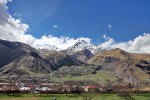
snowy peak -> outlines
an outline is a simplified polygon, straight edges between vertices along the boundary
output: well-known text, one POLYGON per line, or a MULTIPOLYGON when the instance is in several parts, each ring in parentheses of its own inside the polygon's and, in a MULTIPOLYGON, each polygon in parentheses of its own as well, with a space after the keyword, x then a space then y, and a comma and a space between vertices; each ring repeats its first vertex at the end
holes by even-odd
POLYGON ((82 40, 79 39, 74 45, 75 46, 84 45, 88 45, 90 43, 86 42, 88 41, 82 40))
MULTIPOLYGON (((85 50, 86 49, 90 51, 94 54, 95 54, 101 51, 102 50, 101 47, 100 47, 93 45, 88 41, 81 39, 79 39, 75 44, 63 51, 70 53, 73 53, 78 51, 85 50)), ((60 51, 62 50, 53 45, 43 45, 45 46, 41 46, 37 49, 44 51, 42 50, 55 51, 60 51)))
POLYGON ((88 42, 84 40, 78 40, 75 44, 67 49, 67 52, 75 52, 86 49, 91 51, 92 53, 96 53, 99 49, 97 46, 93 45, 88 42))
POLYGON ((92 45, 86 41, 84 40, 78 40, 74 45, 68 48, 68 51, 74 52, 85 49, 92 47, 92 45))
POLYGON ((82 50, 85 49, 92 47, 94 46, 92 45, 86 41, 84 40, 79 40, 71 47, 75 47, 82 50))

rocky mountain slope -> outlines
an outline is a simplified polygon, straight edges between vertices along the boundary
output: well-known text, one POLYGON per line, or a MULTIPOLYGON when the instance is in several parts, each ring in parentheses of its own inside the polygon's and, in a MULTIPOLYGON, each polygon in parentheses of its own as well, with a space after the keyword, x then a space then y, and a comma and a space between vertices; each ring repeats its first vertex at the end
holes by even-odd
POLYGON ((27 45, 22 43, 16 42, 13 43, 8 41, 0 40, 0 67, 1 67, 7 64, 15 59, 20 56, 25 54, 30 51, 33 51, 36 50, 27 45))
POLYGON ((146 54, 139 54, 129 53, 120 49, 116 48, 116 49, 100 52, 101 53, 97 54, 93 57, 87 61, 90 64, 101 65, 103 69, 111 71, 115 73, 119 78, 123 79, 123 81, 128 82, 129 82, 133 83, 139 81, 137 80, 142 80, 142 82, 145 82, 150 81, 150 55, 146 54))
POLYGON ((90 50, 86 49, 85 49, 83 50, 82 50, 74 52, 67 52, 67 54, 71 57, 75 59, 77 59, 81 61, 85 62, 89 59, 93 57, 94 55, 90 50))
POLYGON ((3 76, 8 76, 37 75, 45 75, 45 74, 49 75, 54 73, 54 77, 60 77, 66 79, 76 79, 78 78, 83 80, 86 79, 92 79, 90 80, 96 79, 93 81, 102 82, 100 81, 106 82, 107 80, 116 81, 136 83, 137 82, 142 82, 146 84, 146 82, 150 82, 150 55, 146 54, 141 54, 129 53, 118 48, 110 50, 102 50, 98 52, 100 53, 93 54, 91 51, 93 47, 93 46, 89 45, 84 41, 78 41, 75 46, 73 46, 67 50, 63 51, 52 51, 45 49, 43 49, 37 50, 30 46, 26 44, 18 42, 11 42, 3 40, 0 40, 0 75, 3 76), (57 73, 61 73, 58 76, 57 73))
POLYGON ((5 76, 22 75, 31 75, 45 73, 49 73, 54 67, 54 66, 45 60, 40 54, 37 50, 26 44, 18 42, 11 42, 3 40, 0 40, 0 51, 1 49, 0 56, 0 74, 1 76, 5 76))
POLYGON ((82 65, 83 65, 87 64, 75 58, 73 58, 63 52, 53 51, 44 50, 39 52, 43 55, 43 59, 44 57, 49 63, 50 61, 51 65, 52 63, 55 68, 53 69, 57 70, 59 67, 66 66, 79 65, 77 66, 82 65))
POLYGON ((80 61, 71 59, 70 57, 65 54, 57 52, 46 53, 42 53, 38 51, 30 46, 23 43, 17 42, 11 42, 3 40, 0 40, 0 51, 1 49, 0 56, 0 75, 3 76, 23 75, 33 75, 48 74, 53 70, 55 70, 62 66, 77 65, 79 65, 84 64, 80 61))

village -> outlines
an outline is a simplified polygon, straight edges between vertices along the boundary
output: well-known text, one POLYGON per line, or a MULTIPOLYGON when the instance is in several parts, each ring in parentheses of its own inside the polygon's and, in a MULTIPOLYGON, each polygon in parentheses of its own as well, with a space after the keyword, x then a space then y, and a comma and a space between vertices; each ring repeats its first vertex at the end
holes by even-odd
POLYGON ((75 82, 69 81, 63 83, 57 82, 53 82, 47 77, 25 77, 19 78, 15 77, 17 78, 1 78, 0 81, 0 92, 3 93, 11 94, 14 93, 25 93, 42 94, 50 94, 57 93, 55 94, 62 93, 79 93, 83 91, 87 91, 87 92, 91 90, 89 89, 94 89, 94 90, 98 89, 99 91, 99 86, 97 85, 79 85, 79 84, 75 82))
POLYGON ((66 94, 66 95, 70 93, 73 94, 90 93, 114 93, 118 91, 127 91, 142 92, 148 92, 150 91, 150 87, 148 86, 138 86, 138 87, 134 85, 129 83, 130 84, 118 84, 114 85, 108 84, 101 84, 103 83, 98 84, 94 82, 87 81, 83 82, 79 81, 71 81, 59 82, 55 82, 51 81, 49 77, 43 76, 45 77, 24 77, 18 78, 20 77, 10 78, 1 78, 0 81, 0 93, 8 94, 8 95, 21 93, 26 94, 24 93, 31 94, 51 94, 66 94))

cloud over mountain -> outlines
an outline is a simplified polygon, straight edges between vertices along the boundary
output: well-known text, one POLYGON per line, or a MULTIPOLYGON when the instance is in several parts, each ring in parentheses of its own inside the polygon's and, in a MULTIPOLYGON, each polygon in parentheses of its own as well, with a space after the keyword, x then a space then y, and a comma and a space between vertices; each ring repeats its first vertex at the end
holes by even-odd
MULTIPOLYGON (((0 39, 2 39, 12 41, 17 41, 25 43, 30 45, 36 48, 42 48, 46 47, 50 45, 53 45, 63 50, 66 49, 76 43, 79 39, 87 41, 88 43, 92 42, 90 38, 81 37, 77 38, 66 37, 60 36, 62 37, 56 37, 52 35, 45 36, 44 34, 41 38, 36 38, 30 34, 28 33, 29 25, 25 23, 21 22, 21 20, 13 18, 9 13, 8 14, 7 8, 8 10, 7 3, 12 0, 0 0, 0 35, 0 39)), ((120 48, 129 52, 146 53, 150 53, 150 33, 144 33, 144 34, 137 37, 135 39, 124 42, 116 42, 114 39, 109 37, 105 35, 102 37, 106 40, 103 43, 99 44, 100 47, 104 49, 120 48)))
POLYGON ((1 11, 0 16, 0 39, 3 39, 11 41, 17 41, 21 42, 26 43, 37 48, 41 48, 49 45, 53 45, 61 49, 65 49, 73 45, 77 40, 81 39, 85 40, 89 42, 91 40, 88 38, 81 37, 76 39, 68 37, 55 37, 51 35, 45 36, 45 35, 43 36, 39 39, 38 39, 34 37, 30 34, 27 34, 28 28, 29 30, 29 25, 25 23, 22 23, 21 20, 17 19, 14 19, 7 11, 7 5, 6 5, 8 1, 11 1, 9 0, 0 0, 0 13, 1 11))
POLYGON ((33 46, 37 48, 41 48, 49 45, 53 45, 57 47, 62 50, 66 49, 71 46, 75 44, 77 41, 77 40, 82 39, 80 40, 84 40, 88 42, 92 41, 88 38, 81 37, 76 39, 68 37, 55 37, 51 35, 45 36, 46 35, 43 36, 39 39, 35 39, 33 43, 32 44, 33 46))
POLYGON ((112 38, 109 37, 105 35, 103 36, 106 41, 103 43, 98 46, 100 46, 104 49, 105 49, 120 48, 126 51, 136 53, 150 53, 150 33, 145 33, 142 35, 140 35, 133 40, 130 40, 126 42, 117 42, 112 38))

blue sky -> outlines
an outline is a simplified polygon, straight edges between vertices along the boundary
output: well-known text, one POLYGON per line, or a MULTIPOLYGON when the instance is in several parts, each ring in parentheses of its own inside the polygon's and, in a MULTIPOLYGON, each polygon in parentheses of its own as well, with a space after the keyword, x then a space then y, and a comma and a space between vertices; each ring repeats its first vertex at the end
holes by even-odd
POLYGON ((12 0, 14 1, 7 3, 8 8, 8 12, 15 18, 20 18, 22 22, 23 22, 29 25, 29 29, 28 33, 32 34, 34 37, 39 38, 44 35, 48 35, 51 34, 51 35, 60 37, 61 36, 77 38, 80 37, 88 37, 92 39, 94 44, 99 44, 97 43, 103 42, 103 35, 106 34, 114 39, 118 42, 121 42, 131 40, 143 33, 146 32, 150 32, 150 0, 12 0), (108 25, 110 26, 111 24, 111 29, 108 25), (53 26, 55 25, 56 27, 53 26))

